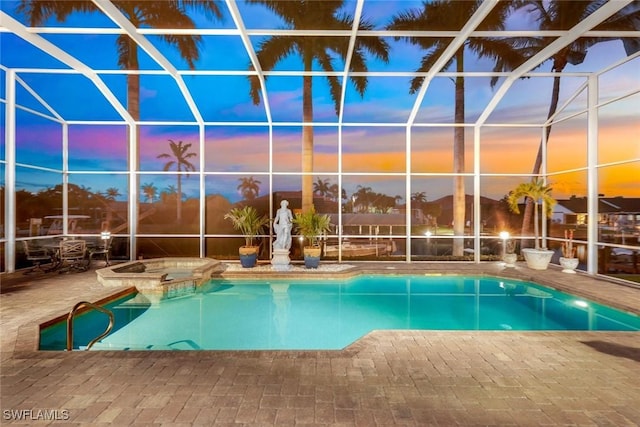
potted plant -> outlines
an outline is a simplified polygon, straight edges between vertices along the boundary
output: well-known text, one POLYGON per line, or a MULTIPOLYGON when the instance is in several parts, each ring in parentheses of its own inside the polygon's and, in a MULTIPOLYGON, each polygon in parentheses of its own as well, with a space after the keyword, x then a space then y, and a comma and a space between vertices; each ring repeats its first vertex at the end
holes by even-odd
POLYGON ((559 260, 561 265, 563 268, 562 272, 575 274, 575 270, 578 265, 578 258, 576 258, 576 248, 573 243, 573 238, 574 230, 565 230, 564 232, 565 240, 562 244, 562 256, 559 260))
POLYGON ((548 265, 554 252, 545 247, 541 247, 541 241, 539 229, 539 215, 538 210, 541 203, 544 207, 544 218, 551 216, 556 201, 551 194, 552 189, 540 179, 536 178, 530 182, 521 183, 510 193, 507 200, 510 210, 517 214, 519 213, 518 201, 522 198, 528 198, 532 200, 534 204, 534 241, 535 248, 523 248, 521 251, 529 268, 540 270, 548 269, 548 265))
POLYGON ((245 238, 245 245, 239 248, 239 254, 242 267, 249 268, 256 266, 259 250, 259 246, 254 246, 253 242, 254 238, 258 235, 269 222, 269 219, 265 216, 260 216, 255 208, 248 206, 231 209, 224 217, 232 222, 234 228, 242 233, 245 238))
POLYGON ((313 207, 308 211, 301 213, 296 213, 293 222, 297 227, 299 232, 310 244, 303 249, 305 264, 305 268, 317 268, 319 264, 321 253, 321 248, 319 244, 319 237, 330 229, 330 217, 327 215, 318 214, 313 207))

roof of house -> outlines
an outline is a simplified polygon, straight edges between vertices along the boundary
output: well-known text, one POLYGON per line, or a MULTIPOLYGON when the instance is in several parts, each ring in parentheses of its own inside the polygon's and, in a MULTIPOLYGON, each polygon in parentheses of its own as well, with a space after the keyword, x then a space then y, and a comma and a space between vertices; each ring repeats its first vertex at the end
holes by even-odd
MULTIPOLYGON (((640 213, 640 198, 628 198, 620 197, 606 198, 602 197, 598 199, 598 211, 601 213, 640 213)), ((573 196, 569 199, 557 200, 558 204, 574 213, 586 213, 588 209, 586 197, 577 197, 573 196)))

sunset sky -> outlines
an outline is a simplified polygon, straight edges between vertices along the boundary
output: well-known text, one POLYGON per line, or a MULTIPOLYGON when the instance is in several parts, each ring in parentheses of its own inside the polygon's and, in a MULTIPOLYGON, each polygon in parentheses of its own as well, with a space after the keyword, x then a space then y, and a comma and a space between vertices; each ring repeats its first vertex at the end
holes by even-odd
MULTIPOLYGON (((226 174, 206 176, 207 194, 220 192, 234 201, 240 197, 235 190, 239 177, 254 175, 268 192, 269 154, 268 120, 264 102, 257 106, 251 102, 246 71, 251 61, 238 35, 203 35, 202 56, 191 73, 173 49, 165 46, 156 35, 147 38, 177 67, 205 122, 205 172, 226 174)), ((366 95, 361 99, 350 82, 347 86, 342 124, 342 159, 343 185, 350 194, 361 184, 390 195, 405 194, 406 124, 417 97, 409 92, 409 82, 424 53, 408 43, 385 37, 391 48, 389 64, 369 58, 369 70, 379 73, 370 77, 366 95)), ((126 127, 122 118, 86 77, 71 73, 46 74, 23 70, 18 77, 69 124, 69 170, 95 173, 106 170, 124 173, 127 169, 126 127)), ((538 126, 545 121, 551 96, 552 76, 532 76, 550 71, 550 62, 545 62, 526 79, 518 80, 489 117, 481 131, 480 174, 530 174, 542 132, 538 126), (496 127, 504 123, 518 127, 496 127)), ((635 162, 602 168, 600 192, 612 196, 640 197, 640 83, 639 57, 600 79, 600 103, 634 90, 636 94, 601 110, 599 132, 599 163, 614 163, 635 158, 635 162)), ((152 182, 160 191, 175 183, 175 176, 160 175, 164 162, 156 157, 169 151, 168 139, 192 144, 197 171, 200 153, 198 125, 176 83, 149 55, 141 53, 141 105, 140 170, 146 173, 139 181, 152 182)), ((449 75, 434 78, 420 106, 411 133, 411 173, 437 175, 416 178, 416 182, 432 182, 427 191, 429 201, 451 193, 451 179, 438 176, 452 172, 453 110, 454 86, 449 75)), ((302 70, 299 58, 295 55, 274 68, 282 74, 269 76, 266 83, 273 128, 274 190, 299 189, 299 181, 286 174, 300 172, 301 76, 285 74, 302 70)), ((549 148, 549 167, 558 198, 586 193, 586 171, 572 171, 586 167, 586 113, 553 126, 549 148)), ((85 34, 43 33, 43 37, 94 69, 122 104, 126 106, 126 79, 118 70, 115 44, 116 34, 85 34)), ((18 114, 16 162, 61 170, 61 125, 21 110, 18 114)), ((338 163, 338 122, 325 78, 314 77, 314 118, 316 122, 314 171, 321 177, 337 183, 338 163)), ((487 74, 493 65, 468 53, 466 70, 479 73, 466 78, 466 171, 473 174, 473 125, 496 92, 490 86, 487 74)), ((596 72, 626 57, 621 41, 608 41, 591 47, 583 64, 567 67, 561 85, 560 107, 585 83, 587 72, 596 72)), ((5 68, 35 69, 43 67, 68 68, 10 32, 0 32, 0 78, 5 81, 5 68)), ((381 30, 396 13, 422 4, 414 1, 367 1, 362 13, 381 30)), ((281 20, 263 7, 237 3, 247 29, 285 28, 281 20)), ((126 199, 127 175, 72 175, 70 180, 99 192, 116 186, 126 199)), ((74 16, 62 24, 50 19, 47 25, 66 28, 116 28, 115 23, 101 13, 74 16)), ((22 168, 17 175, 18 187, 37 192, 51 184, 51 173, 22 168)), ((482 195, 500 199, 510 188, 501 177, 482 177, 482 195)), ((17 87, 18 104, 53 118, 53 113, 22 86, 17 87)), ((232 29, 236 28, 223 2, 224 22, 194 18, 199 29, 232 29)), ((506 29, 515 30, 535 29, 534 17, 521 11, 512 16, 506 29)), ((567 117, 586 108, 586 90, 579 94, 559 117, 567 117)), ((198 196, 198 177, 193 175, 184 181, 186 197, 198 196)), ((24 18, 15 13, 16 2, 0 1, 1 11, 24 24, 24 18)), ((352 15, 356 2, 346 1, 344 11, 352 15)), ((251 35, 254 50, 265 35, 251 35)), ((340 73, 345 67, 337 58, 333 66, 340 73)), ((2 132, 4 145, 4 107, 2 103, 2 132)), ((0 98, 5 99, 5 86, 1 85, 0 98)), ((421 186, 411 191, 426 191, 421 186)))

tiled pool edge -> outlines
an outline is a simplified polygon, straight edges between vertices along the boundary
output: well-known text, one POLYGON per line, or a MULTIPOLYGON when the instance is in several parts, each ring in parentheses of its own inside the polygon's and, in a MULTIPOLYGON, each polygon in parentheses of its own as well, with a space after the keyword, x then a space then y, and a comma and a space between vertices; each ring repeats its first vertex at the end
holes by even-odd
MULTIPOLYGON (((629 299, 613 300, 602 297, 590 291, 590 286, 612 286, 619 291, 622 286, 583 274, 568 275, 553 267, 545 271, 534 271, 519 265, 514 268, 506 268, 499 263, 485 264, 461 263, 456 265, 456 271, 451 271, 452 266, 439 264, 364 264, 354 265, 338 271, 329 271, 315 270, 306 275, 310 278, 341 279, 363 274, 396 274, 419 273, 439 275, 481 275, 506 278, 524 281, 530 281, 616 308, 640 316, 640 307, 624 303, 629 299), (564 281, 588 283, 589 287, 583 287, 567 286, 564 281)), ((52 319, 66 315, 68 311, 57 310, 19 327, 14 347, 13 354, 23 356, 27 353, 59 353, 54 351, 43 352, 38 349, 39 341, 40 327, 52 319)), ((211 277, 234 278, 249 278, 256 275, 257 271, 247 269, 233 272, 218 271, 211 277)), ((299 280, 301 271, 285 272, 270 270, 260 272, 259 278, 281 279, 294 276, 299 280)), ((105 288, 103 293, 92 298, 91 302, 109 299, 132 287, 124 286, 120 288, 105 288)), ((636 294, 640 291, 634 288, 636 294)), ((355 341, 352 346, 359 342, 355 341)))
MULTIPOLYGON (((67 310, 58 309, 52 311, 48 314, 40 316, 32 321, 19 327, 14 346, 14 353, 34 352, 41 352, 39 349, 39 340, 41 328, 46 325, 58 319, 65 319, 72 307, 67 310)), ((89 302, 96 304, 103 304, 108 301, 115 299, 130 292, 134 292, 136 288, 129 286, 106 288, 102 294, 94 295, 89 302)), ((79 301, 84 301, 89 298, 79 298, 79 301)), ((56 353, 54 350, 52 353, 56 353)))

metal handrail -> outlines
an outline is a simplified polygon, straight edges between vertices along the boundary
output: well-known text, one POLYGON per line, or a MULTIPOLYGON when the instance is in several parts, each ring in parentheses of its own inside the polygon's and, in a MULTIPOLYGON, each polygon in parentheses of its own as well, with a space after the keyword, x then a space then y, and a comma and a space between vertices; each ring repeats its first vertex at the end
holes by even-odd
POLYGON ((84 306, 88 306, 92 308, 108 315, 109 319, 109 324, 104 332, 90 342, 85 350, 89 350, 95 343, 109 334, 113 328, 114 324, 114 316, 111 311, 103 307, 87 301, 82 301, 77 303, 69 313, 67 317, 67 342, 66 351, 72 351, 73 347, 73 319, 77 310, 84 306))

